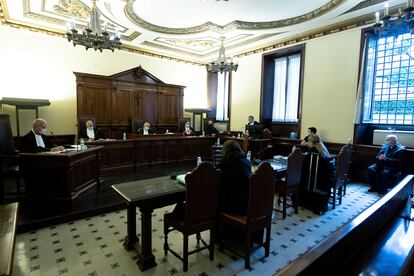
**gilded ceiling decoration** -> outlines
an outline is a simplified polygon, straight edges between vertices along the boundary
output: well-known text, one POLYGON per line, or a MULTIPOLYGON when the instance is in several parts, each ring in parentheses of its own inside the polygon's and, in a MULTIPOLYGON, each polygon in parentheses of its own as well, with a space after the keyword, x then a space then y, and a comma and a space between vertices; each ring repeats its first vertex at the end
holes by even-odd
MULTIPOLYGON (((145 1, 150 4, 150 0, 97 0, 97 7, 109 30, 118 30, 121 34, 122 50, 153 57, 170 59, 195 64, 204 64, 217 58, 218 43, 220 35, 225 37, 224 44, 227 56, 243 56, 288 46, 295 43, 300 43, 318 37, 373 23, 375 10, 379 12, 382 0, 327 0, 323 1, 299 0, 282 1, 287 15, 275 13, 274 18, 271 12, 267 20, 260 12, 252 13, 252 20, 234 13, 228 21, 222 19, 223 25, 213 23, 208 20, 203 24, 196 23, 186 26, 186 17, 183 25, 174 25, 184 27, 176 28, 171 25, 161 23, 166 21, 151 21, 152 10, 141 14, 145 20, 139 17, 133 10, 133 4, 138 1, 145 1), (305 8, 298 12, 297 3, 301 3, 305 8)), ((86 26, 87 18, 90 8, 90 1, 84 0, 0 0, 0 21, 4 24, 47 34, 64 37, 66 32, 66 23, 73 18, 77 27, 81 29, 86 26)), ((227 1, 205 0, 232 6, 236 5, 239 10, 244 7, 243 11, 251 11, 242 5, 248 1, 227 1)), ((181 5, 181 0, 168 0, 178 9, 190 17, 196 17, 200 14, 186 13, 186 5, 181 5)), ((406 3, 406 0, 392 0, 391 10, 395 11, 406 3)), ((273 5, 275 0, 260 0, 269 5, 273 5)), ((203 14, 213 14, 213 10, 203 10, 203 14)), ((190 22, 204 22, 203 20, 190 22)))
POLYGON ((249 30, 255 30, 284 27, 305 22, 313 19, 326 13, 347 1, 345 0, 333 0, 319 8, 313 11, 303 15, 291 18, 281 20, 266 22, 253 22, 239 21, 237 20, 223 26, 211 22, 207 22, 203 24, 196 26, 185 28, 172 28, 156 25, 146 21, 134 13, 133 5, 136 0, 127 0, 125 11, 127 16, 138 25, 149 30, 156 32, 170 34, 191 34, 210 30, 219 33, 224 33, 234 29, 249 30))
POLYGON ((67 16, 78 18, 87 19, 87 16, 88 18, 90 12, 90 8, 82 2, 78 0, 59 0, 58 4, 53 6, 54 11, 57 13, 67 16))

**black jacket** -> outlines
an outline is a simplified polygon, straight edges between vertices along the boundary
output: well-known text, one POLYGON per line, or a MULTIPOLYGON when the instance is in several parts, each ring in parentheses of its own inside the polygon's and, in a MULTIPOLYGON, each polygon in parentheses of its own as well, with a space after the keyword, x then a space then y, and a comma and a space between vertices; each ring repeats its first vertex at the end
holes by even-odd
POLYGON ((222 174, 220 183, 219 206, 220 211, 228 212, 243 215, 247 214, 249 190, 249 178, 251 174, 251 164, 245 157, 229 160, 224 160, 216 167, 221 170, 222 174))
POLYGON ((398 143, 393 147, 392 148, 388 145, 383 145, 380 151, 376 157, 376 162, 378 169, 381 169, 386 168, 390 170, 390 172, 399 172, 402 168, 402 161, 405 150, 405 147, 398 143), (380 160, 379 157, 382 153, 386 156, 386 160, 380 160))
POLYGON ((41 136, 45 145, 45 148, 39 147, 37 146, 36 141, 35 135, 32 130, 20 139, 20 151, 25 152, 32 152, 30 153, 49 151, 52 146, 52 145, 49 139, 46 135, 41 134, 41 136))
MULTIPOLYGON (((87 128, 82 128, 80 131, 80 137, 78 137, 79 139, 82 138, 86 139, 90 139, 87 134, 87 128)), ((95 138, 93 139, 97 140, 103 138, 99 129, 94 128, 93 130, 94 132, 95 138)))
POLYGON ((211 125, 207 125, 205 130, 205 134, 206 136, 210 136, 218 133, 219 132, 215 127, 211 125))
MULTIPOLYGON (((144 129, 143 128, 139 128, 137 131, 137 134, 142 135, 144 135, 144 129)), ((152 135, 153 133, 153 131, 150 127, 148 131, 149 135, 152 135)))

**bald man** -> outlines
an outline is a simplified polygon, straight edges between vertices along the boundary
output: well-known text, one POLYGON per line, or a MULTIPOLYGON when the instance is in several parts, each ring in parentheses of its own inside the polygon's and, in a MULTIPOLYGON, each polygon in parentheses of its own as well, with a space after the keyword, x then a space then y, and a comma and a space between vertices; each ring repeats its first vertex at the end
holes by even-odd
POLYGON ((377 192, 380 194, 385 194, 388 188, 392 188, 396 183, 396 177, 401 170, 401 163, 405 149, 405 147, 399 144, 398 140, 396 135, 386 135, 385 143, 382 147, 379 153, 376 157, 376 163, 368 167, 369 179, 371 188, 368 190, 371 192, 377 192))
POLYGON ((22 152, 33 152, 31 153, 40 152, 45 152, 49 151, 53 152, 65 150, 66 149, 62 146, 53 147, 50 141, 46 135, 46 131, 47 123, 44 119, 38 118, 33 121, 32 126, 32 130, 27 133, 26 135, 21 138, 20 143, 20 147, 22 152))

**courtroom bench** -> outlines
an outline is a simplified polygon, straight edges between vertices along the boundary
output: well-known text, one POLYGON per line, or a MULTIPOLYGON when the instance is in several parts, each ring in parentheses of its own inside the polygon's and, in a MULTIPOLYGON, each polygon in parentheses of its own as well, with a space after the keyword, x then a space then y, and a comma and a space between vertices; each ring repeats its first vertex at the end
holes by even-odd
POLYGON ((16 230, 18 216, 19 202, 0 205, 0 275, 12 275, 13 262, 15 242, 16 230))
POLYGON ((408 275, 414 259, 414 221, 401 215, 412 209, 411 202, 407 202, 412 194, 414 181, 414 175, 409 175, 399 182, 397 186, 360 214, 335 231, 327 238, 278 272, 278 275, 402 275, 408 275))

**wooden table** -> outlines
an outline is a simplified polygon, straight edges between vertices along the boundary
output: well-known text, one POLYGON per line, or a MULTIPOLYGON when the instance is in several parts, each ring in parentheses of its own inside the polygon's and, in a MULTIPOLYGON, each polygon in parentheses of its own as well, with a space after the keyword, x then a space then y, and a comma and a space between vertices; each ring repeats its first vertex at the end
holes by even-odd
POLYGON ((176 180, 172 180, 169 176, 150 179, 113 185, 112 188, 124 198, 127 204, 127 235, 124 241, 124 246, 126 250, 130 250, 134 248, 138 253, 138 257, 137 264, 142 272, 157 265, 155 261, 155 257, 152 253, 152 213, 154 209, 164 207, 185 200, 185 188, 178 185, 176 180), (141 227, 141 244, 136 232, 136 207, 139 207, 142 216, 141 227))
POLYGON ((98 185, 100 181, 99 153, 102 146, 94 146, 84 150, 56 153, 45 152, 39 153, 19 153, 22 171, 25 179, 26 191, 27 196, 33 198, 40 198, 54 200, 63 200, 70 201, 77 197, 82 193, 94 186, 98 185))

